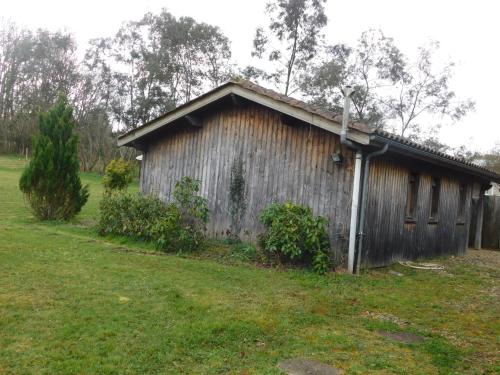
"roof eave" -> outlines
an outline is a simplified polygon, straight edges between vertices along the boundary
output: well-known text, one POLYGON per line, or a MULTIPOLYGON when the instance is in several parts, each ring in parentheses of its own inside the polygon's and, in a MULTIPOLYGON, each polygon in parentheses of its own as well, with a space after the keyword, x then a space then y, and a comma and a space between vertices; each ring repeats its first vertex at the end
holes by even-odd
MULTIPOLYGON (((326 118, 320 115, 292 105, 240 86, 232 82, 229 82, 197 98, 146 124, 123 135, 118 138, 118 146, 128 146, 139 139, 156 130, 169 124, 226 96, 233 94, 298 119, 307 123, 335 134, 340 134, 341 126, 340 122, 326 118)), ((348 135, 349 139, 362 145, 368 145, 370 141, 369 134, 355 129, 350 129, 348 135)))
POLYGON ((433 162, 433 163, 447 168, 451 168, 459 171, 464 172, 489 182, 495 182, 500 183, 500 175, 480 167, 466 164, 463 162, 442 156, 436 153, 431 152, 427 150, 418 148, 380 135, 375 134, 370 137, 372 144, 389 144, 390 150, 395 152, 412 156, 421 160, 433 162))
POLYGON ((185 104, 180 106, 173 110, 149 122, 118 137, 117 143, 119 147, 124 146, 128 146, 139 139, 156 130, 201 108, 220 99, 225 96, 231 93, 231 87, 229 84, 225 84, 185 104))

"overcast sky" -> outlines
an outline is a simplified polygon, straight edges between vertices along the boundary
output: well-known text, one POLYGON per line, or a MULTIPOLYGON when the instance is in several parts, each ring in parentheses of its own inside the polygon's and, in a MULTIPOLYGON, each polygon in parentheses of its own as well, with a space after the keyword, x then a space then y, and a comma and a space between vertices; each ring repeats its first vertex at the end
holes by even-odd
MULTIPOLYGON (((500 140, 500 122, 497 117, 500 96, 497 91, 500 86, 500 53, 498 40, 500 36, 500 1, 492 0, 411 0, 328 0, 327 9, 329 24, 326 30, 326 38, 331 43, 345 42, 353 45, 363 30, 379 27, 386 35, 394 37, 396 43, 405 53, 412 54, 418 46, 431 39, 441 41, 442 53, 457 63, 456 75, 452 86, 461 98, 470 97, 476 101, 476 112, 468 116, 452 128, 443 129, 441 133, 442 140, 454 146, 465 144, 476 149, 487 150, 500 140)), ((266 23, 263 11, 267 0, 132 0, 0 0, 0 16, 10 19, 20 25, 34 29, 40 27, 52 30, 64 29, 73 33, 83 50, 87 41, 91 38, 113 35, 123 21, 138 19, 147 11, 158 12, 163 6, 176 16, 190 16, 198 20, 219 26, 231 40, 234 60, 241 65, 249 63, 255 27, 266 23)))

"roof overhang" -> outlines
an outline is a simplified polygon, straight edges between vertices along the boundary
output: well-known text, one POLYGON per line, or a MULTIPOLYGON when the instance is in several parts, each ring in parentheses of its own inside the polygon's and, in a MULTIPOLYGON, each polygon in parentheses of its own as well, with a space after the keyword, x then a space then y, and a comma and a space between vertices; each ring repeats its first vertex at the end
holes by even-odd
POLYGON ((427 162, 474 176, 482 180, 489 182, 500 182, 500 176, 494 172, 488 170, 477 165, 470 163, 467 164, 454 158, 433 152, 431 152, 423 148, 417 148, 399 141, 378 135, 370 136, 372 146, 373 145, 381 146, 385 144, 389 144, 389 150, 394 153, 404 155, 427 162))
MULTIPOLYGON (((333 120, 282 101, 254 91, 238 85, 232 82, 229 82, 181 106, 154 120, 119 137, 118 140, 118 146, 129 146, 140 139, 157 130, 166 127, 175 121, 187 116, 196 111, 201 109, 206 106, 216 102, 230 95, 235 95, 279 112, 335 134, 340 134, 341 128, 341 123, 337 121, 333 120)), ((362 145, 367 145, 370 141, 369 134, 350 128, 348 134, 349 139, 362 145)))

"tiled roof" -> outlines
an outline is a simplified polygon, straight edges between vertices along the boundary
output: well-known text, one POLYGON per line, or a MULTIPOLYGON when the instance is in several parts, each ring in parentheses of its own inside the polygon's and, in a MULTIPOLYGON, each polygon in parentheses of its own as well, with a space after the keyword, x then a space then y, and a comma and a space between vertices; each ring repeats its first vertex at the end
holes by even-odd
MULTIPOLYGON (((333 112, 326 111, 316 106, 309 104, 297 99, 284 95, 272 90, 263 87, 247 80, 240 79, 236 80, 232 80, 229 82, 254 92, 282 102, 294 107, 302 109, 308 112, 313 113, 326 119, 340 123, 342 122, 342 115, 331 113, 333 112)), ((350 122, 349 127, 363 132, 369 134, 373 132, 371 128, 366 124, 359 122, 350 122)))
POLYGON ((397 142, 415 149, 427 152, 445 159, 459 163, 485 172, 500 181, 500 175, 495 172, 488 169, 475 163, 473 163, 462 158, 456 157, 427 146, 425 146, 416 142, 412 141, 407 138, 382 130, 374 130, 372 133, 380 136, 397 142))

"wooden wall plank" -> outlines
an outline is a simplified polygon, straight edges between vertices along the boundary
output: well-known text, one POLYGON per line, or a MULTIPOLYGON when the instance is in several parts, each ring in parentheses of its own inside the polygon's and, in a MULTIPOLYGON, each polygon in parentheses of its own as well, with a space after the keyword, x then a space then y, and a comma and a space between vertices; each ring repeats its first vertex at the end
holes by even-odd
POLYGON ((395 261, 403 259, 414 259, 453 254, 462 254, 466 251, 470 216, 470 210, 467 210, 466 225, 458 222, 459 185, 466 182, 469 195, 466 207, 470 207, 470 196, 473 181, 465 176, 420 162, 387 156, 375 160, 372 165, 370 172, 370 184, 367 220, 366 262, 373 266, 383 265, 395 261), (416 212, 416 223, 405 223, 405 211, 408 180, 410 172, 415 172, 419 174, 420 180, 416 212), (437 224, 429 222, 431 181, 433 176, 441 178, 441 184, 437 224))

